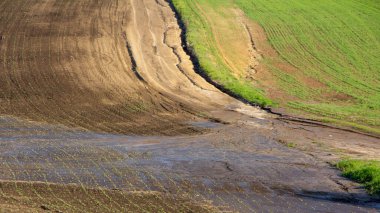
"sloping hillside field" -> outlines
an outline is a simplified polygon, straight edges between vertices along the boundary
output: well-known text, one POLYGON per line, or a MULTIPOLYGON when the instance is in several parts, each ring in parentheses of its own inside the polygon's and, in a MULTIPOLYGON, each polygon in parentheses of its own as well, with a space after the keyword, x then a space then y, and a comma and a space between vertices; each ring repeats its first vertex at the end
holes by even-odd
MULTIPOLYGON (((191 65, 181 49, 176 49, 180 44, 178 26, 161 27, 167 22, 176 23, 174 18, 151 20, 144 2, 91 1, 29 1, 1 1, 1 65, 0 81, 1 113, 39 121, 62 124, 69 126, 116 133, 159 133, 163 134, 190 133, 196 130, 184 126, 178 119, 190 118, 196 113, 195 106, 200 110, 218 105, 207 97, 218 94, 191 70, 191 65)), ((153 1, 151 10, 158 15, 162 13, 167 17, 171 12, 170 8, 159 7, 153 1)))
POLYGON ((377 57, 380 53, 380 13, 379 2, 360 0, 316 1, 309 0, 305 1, 297 0, 286 1, 266 0, 251 1, 247 0, 227 1, 201 0, 172 0, 183 18, 188 32, 187 39, 195 54, 199 59, 201 68, 215 81, 222 84, 228 89, 239 94, 245 99, 263 106, 271 105, 275 107, 285 108, 292 113, 305 113, 311 118, 357 128, 366 131, 380 133, 380 61, 377 57), (246 49, 236 42, 236 34, 242 40, 247 29, 253 39, 253 46, 260 56, 260 66, 254 66, 246 61, 245 66, 239 67, 237 63, 229 63, 237 58, 243 62, 246 49), (235 74, 232 82, 227 76, 235 74), (244 11, 244 15, 239 14, 238 8, 244 11), (243 20, 245 15, 249 20, 243 20), (266 99, 271 99, 274 103, 266 99))
POLYGON ((378 31, 373 20, 379 15, 375 0, 363 4, 353 1, 318 4, 311 2, 291 1, 287 4, 269 1, 151 0, 0 0, 0 213, 19 212, 295 212, 379 212, 378 181, 378 162, 380 158, 380 138, 376 131, 379 125, 378 77, 378 31), (300 111, 311 113, 306 115, 353 124, 368 132, 301 118, 300 111), (279 106, 298 116, 279 115, 252 105, 279 106), (370 174, 365 180, 361 176, 363 169, 359 165, 365 165, 370 174), (357 182, 349 180, 353 173, 357 182))

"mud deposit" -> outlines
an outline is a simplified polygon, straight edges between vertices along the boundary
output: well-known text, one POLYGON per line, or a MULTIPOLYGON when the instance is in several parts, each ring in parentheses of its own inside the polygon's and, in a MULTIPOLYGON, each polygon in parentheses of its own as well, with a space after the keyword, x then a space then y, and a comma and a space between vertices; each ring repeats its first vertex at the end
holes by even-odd
MULTIPOLYGON (((75 207, 86 207, 93 202, 100 204, 97 211, 104 212, 112 210, 121 211, 132 207, 119 204, 123 199, 139 206, 140 210, 145 208, 144 202, 153 204, 160 201, 163 209, 171 211, 180 207, 174 202, 163 202, 163 199, 183 199, 182 208, 192 208, 188 202, 206 206, 202 211, 231 211, 248 212, 263 211, 288 212, 292 211, 307 212, 311 211, 332 212, 375 212, 375 202, 362 193, 349 193, 345 181, 336 170, 316 158, 295 149, 291 149, 276 141, 272 136, 265 134, 265 130, 247 125, 221 125, 212 129, 206 135, 169 137, 163 136, 128 136, 108 134, 99 134, 40 124, 25 122, 3 117, 0 124, 2 130, 0 142, 1 173, 0 178, 7 181, 1 185, 2 192, 1 201, 7 203, 13 198, 17 200, 29 196, 42 198, 33 200, 32 204, 25 202, 27 206, 44 205, 53 210, 75 211, 75 207), (70 203, 70 194, 82 196, 87 194, 91 198, 89 202, 66 205, 65 201, 70 203), (142 201, 135 202, 125 194, 139 192, 152 193, 157 197, 139 197, 142 201), (50 203, 42 197, 50 198, 57 187, 63 188, 61 193, 57 193, 55 201, 50 203), (98 188, 98 193, 89 193, 90 188, 98 188), (50 193, 40 191, 46 187, 50 193), (115 191, 121 194, 111 196, 115 191)), ((261 125, 262 129, 271 122, 261 125)))

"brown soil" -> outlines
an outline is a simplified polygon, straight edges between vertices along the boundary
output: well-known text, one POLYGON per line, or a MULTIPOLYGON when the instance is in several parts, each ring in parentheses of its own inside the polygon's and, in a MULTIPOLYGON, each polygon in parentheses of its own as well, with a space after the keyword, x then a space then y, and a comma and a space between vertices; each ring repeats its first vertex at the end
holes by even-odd
MULTIPOLYGON (((96 1, 92 0, 5 0, 0 3, 0 177, 0 212, 203 212, 218 211, 253 212, 257 211, 280 212, 375 212, 380 208, 374 199, 368 196, 362 187, 340 176, 338 171, 329 165, 342 157, 379 159, 380 142, 378 138, 312 124, 285 120, 237 101, 219 91, 194 72, 192 63, 181 46, 180 30, 173 12, 165 0, 96 1), (293 148, 286 145, 295 144, 293 148)), ((262 30, 243 21, 248 45, 250 36, 258 41, 249 53, 254 54, 264 51, 270 55, 276 53, 264 46, 265 34, 254 32, 262 30)), ((252 62, 246 59, 247 67, 252 62)), ((256 61, 253 66, 261 67, 256 61)))
POLYGON ((0 121, 0 179, 7 180, 6 184, 0 185, 0 205, 9 206, 19 212, 24 212, 18 208, 37 208, 44 206, 52 210, 80 212, 75 207, 92 211, 93 204, 99 208, 99 212, 123 212, 123 208, 136 208, 143 211, 155 206, 159 208, 170 208, 169 212, 178 212, 184 202, 191 212, 211 208, 218 211, 252 212, 256 211, 283 212, 295 211, 304 212, 375 212, 379 207, 375 199, 368 196, 362 187, 340 176, 339 172, 329 165, 342 157, 369 158, 378 159, 379 139, 318 126, 287 122, 266 118, 258 119, 258 114, 253 110, 231 108, 230 111, 213 112, 215 116, 231 124, 223 124, 206 121, 192 123, 195 127, 209 129, 207 134, 187 136, 128 136, 85 132, 52 125, 46 125, 3 117, 0 121), (143 193, 142 197, 135 198, 136 192, 143 193), (127 205, 134 202, 134 207, 127 205))
POLYGON ((220 107, 228 98, 207 83, 193 71, 191 62, 182 49, 179 36, 180 32, 173 13, 166 3, 159 4, 155 1, 124 1, 120 2, 83 0, 79 1, 2 1, 1 30, 5 37, 0 43, 2 72, 0 72, 0 113, 35 120, 98 131, 118 133, 151 134, 172 134, 197 132, 197 130, 182 123, 184 119, 193 119, 197 113, 211 108, 220 107))
MULTIPOLYGON (((275 66, 283 71, 290 74, 294 74, 298 72, 296 68, 289 64, 284 61, 279 60, 279 56, 275 49, 271 46, 264 30, 258 23, 252 21, 244 16, 244 22, 247 28, 247 32, 251 37, 253 42, 252 46, 261 59, 265 58, 272 61, 275 66)), ((277 86, 276 77, 270 70, 267 66, 259 61, 258 65, 256 67, 256 71, 252 78, 259 82, 261 87, 264 88, 268 97, 274 100, 277 100, 281 103, 285 103, 288 101, 296 100, 296 98, 290 95, 277 86)))
POLYGON ((127 192, 120 190, 115 190, 96 188, 98 189, 81 187, 74 185, 62 185, 50 183, 36 182, 20 182, 0 181, 0 188, 5 196, 0 196, 0 212, 52 212, 56 213, 63 212, 151 212, 214 212, 218 210, 206 203, 202 204, 198 203, 194 203, 184 198, 176 197, 175 199, 167 194, 153 191, 147 192, 133 191, 135 192, 127 192))

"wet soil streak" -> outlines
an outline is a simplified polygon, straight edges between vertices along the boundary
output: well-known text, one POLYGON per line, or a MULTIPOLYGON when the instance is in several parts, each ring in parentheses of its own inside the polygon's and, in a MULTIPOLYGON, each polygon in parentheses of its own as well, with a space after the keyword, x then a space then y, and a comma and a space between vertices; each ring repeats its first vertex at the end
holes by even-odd
POLYGON ((211 84, 224 93, 244 103, 251 105, 251 106, 260 107, 265 110, 268 111, 269 109, 260 106, 256 103, 249 101, 241 96, 224 87, 224 86, 212 80, 202 68, 197 57, 195 52, 194 51, 191 46, 188 45, 186 38, 187 29, 185 24, 179 12, 176 8, 171 0, 164 0, 167 1, 170 7, 175 14, 176 19, 179 26, 181 30, 181 44, 185 52, 189 55, 192 62, 193 63, 195 72, 204 78, 207 82, 211 84))

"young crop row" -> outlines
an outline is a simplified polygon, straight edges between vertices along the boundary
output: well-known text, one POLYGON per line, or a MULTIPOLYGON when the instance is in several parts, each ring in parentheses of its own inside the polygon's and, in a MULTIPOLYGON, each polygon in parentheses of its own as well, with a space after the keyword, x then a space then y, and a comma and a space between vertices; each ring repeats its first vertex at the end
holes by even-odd
POLYGON ((319 119, 327 119, 340 121, 350 126, 358 127, 363 130, 375 133, 380 124, 380 62, 378 58, 380 51, 379 9, 375 2, 364 3, 356 0, 342 1, 303 1, 297 0, 285 1, 265 0, 251 1, 247 0, 227 1, 218 1, 208 0, 204 1, 172 0, 187 27, 187 42, 199 60, 201 68, 214 80, 251 101, 257 102, 261 105, 267 104, 265 97, 270 96, 276 101, 280 101, 280 106, 308 113, 319 119), (221 14, 220 7, 239 7, 252 20, 258 22, 264 29, 271 45, 279 55, 275 57, 265 57, 260 63, 264 64, 271 74, 276 85, 264 85, 263 89, 266 93, 257 88, 261 86, 255 82, 248 82, 237 78, 231 75, 232 70, 223 61, 213 39, 211 23, 207 22, 209 14, 201 12, 207 10, 221 14), (270 93, 269 87, 274 88, 286 94, 287 100, 270 93), (279 65, 285 63, 292 67, 292 72, 279 65), (255 99, 256 95, 262 98, 255 99), (248 96, 253 93, 253 97, 248 96))
MULTIPOLYGON (((308 91, 306 96, 298 95, 299 101, 289 103, 289 107, 302 110, 313 114, 350 122, 355 126, 362 124, 376 128, 362 126, 362 129, 373 132, 380 124, 380 77, 379 73, 380 63, 377 58, 380 53, 380 43, 379 38, 380 32, 378 28, 380 11, 375 7, 374 3, 364 4, 359 1, 299 1, 295 0, 287 2, 269 1, 248 1, 240 0, 236 3, 253 19, 259 22, 265 29, 271 43, 283 59, 301 71, 302 75, 312 78, 324 84, 324 88, 317 88, 301 82, 298 83, 304 91, 308 91), (333 97, 326 97, 326 94, 344 94, 341 101, 333 97)), ((284 87, 282 89, 286 91, 291 89, 284 87)))
POLYGON ((217 47, 211 27, 206 18, 207 14, 200 9, 196 1, 184 0, 172 0, 173 3, 176 9, 183 20, 186 30, 187 45, 191 52, 199 61, 199 71, 207 75, 215 83, 251 102, 259 105, 265 107, 273 104, 271 100, 265 97, 263 91, 246 80, 238 78, 232 74, 230 66, 223 60, 220 52, 217 47))

